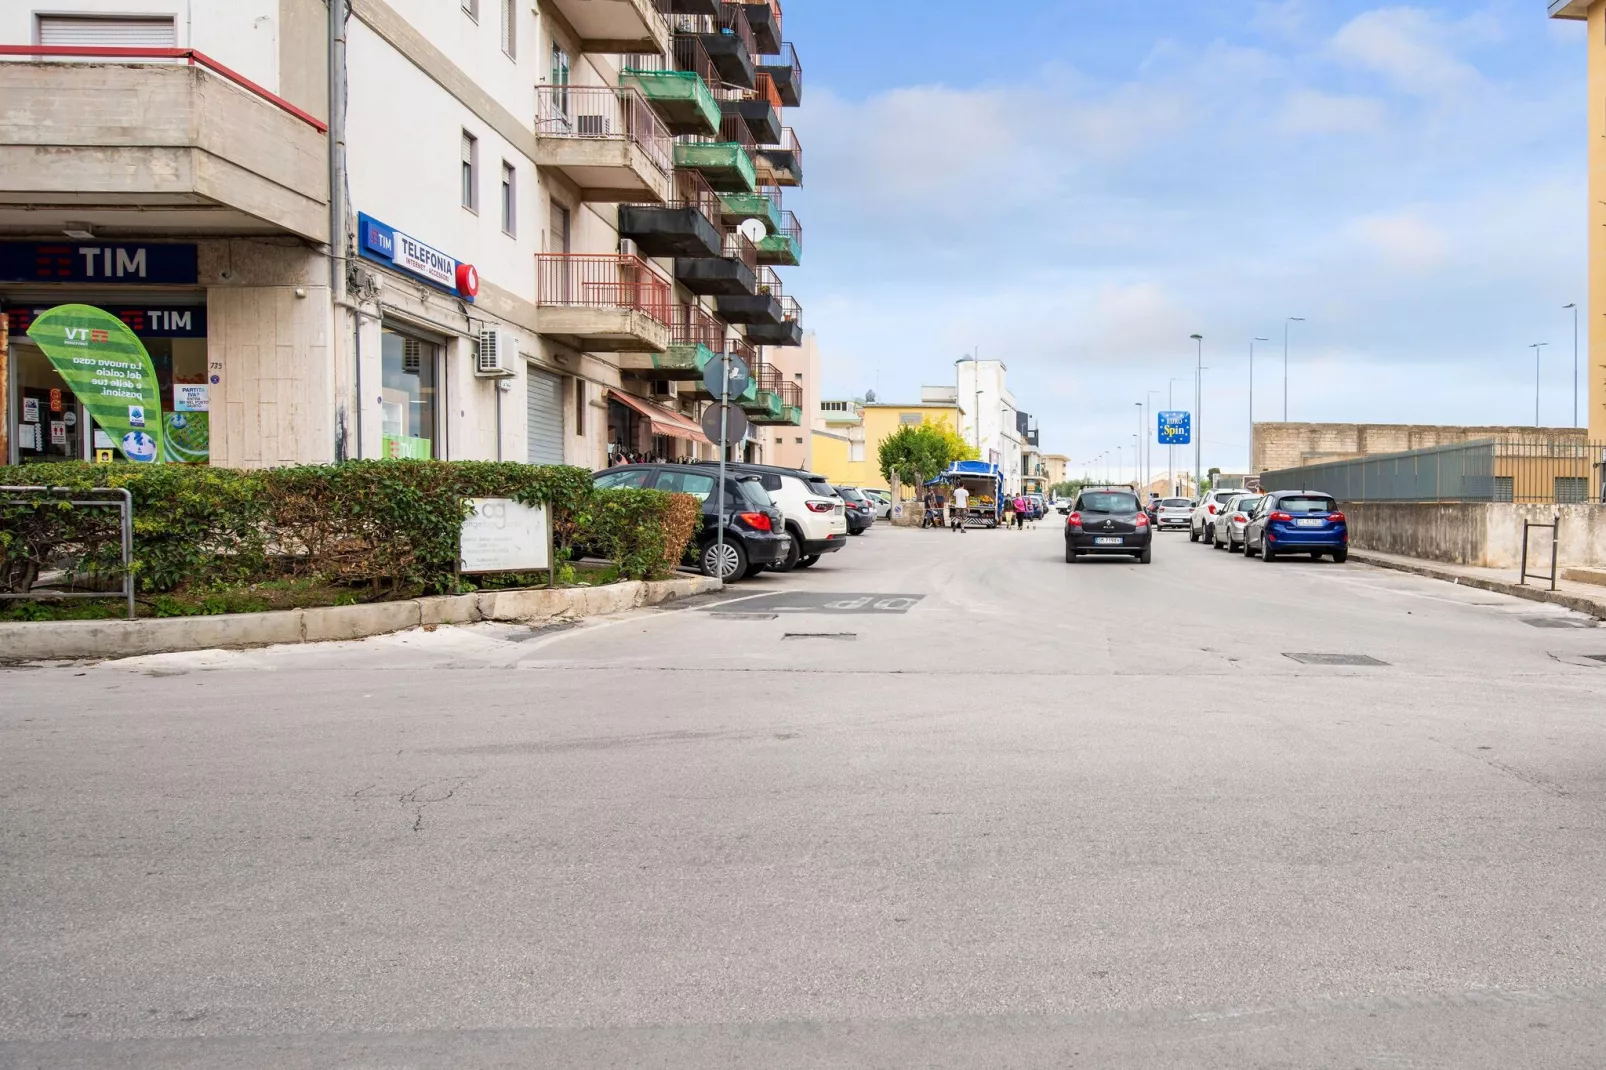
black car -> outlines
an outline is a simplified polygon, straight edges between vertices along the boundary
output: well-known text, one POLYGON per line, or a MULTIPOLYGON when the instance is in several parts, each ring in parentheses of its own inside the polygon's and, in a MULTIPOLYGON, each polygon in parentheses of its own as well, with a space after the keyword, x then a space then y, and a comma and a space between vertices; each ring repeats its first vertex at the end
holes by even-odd
MULTIPOLYGON (((727 470, 756 475, 786 520, 786 532, 792 537, 792 548, 787 558, 773 567, 780 571, 812 567, 825 554, 839 551, 847 543, 846 504, 824 476, 801 469, 745 462, 727 462, 727 470), (830 518, 838 515, 843 517, 842 531, 837 532, 830 518)), ((716 460, 700 460, 693 463, 702 468, 717 466, 716 460)))
POLYGON ((846 487, 836 487, 835 489, 844 502, 849 535, 858 535, 869 529, 875 521, 877 504, 859 489, 846 487))
POLYGON ((725 538, 722 551, 717 538, 719 519, 711 499, 717 476, 706 467, 657 463, 617 466, 593 474, 594 486, 601 489, 642 488, 690 494, 703 501, 703 527, 687 548, 687 559, 705 574, 729 581, 746 578, 785 559, 790 551, 791 539, 786 533, 784 519, 756 476, 735 472, 727 474, 724 517, 725 538))
POLYGON ((1079 494, 1067 519, 1065 531, 1065 560, 1073 563, 1080 555, 1130 555, 1146 565, 1152 560, 1153 526, 1134 491, 1124 488, 1086 489, 1079 494))

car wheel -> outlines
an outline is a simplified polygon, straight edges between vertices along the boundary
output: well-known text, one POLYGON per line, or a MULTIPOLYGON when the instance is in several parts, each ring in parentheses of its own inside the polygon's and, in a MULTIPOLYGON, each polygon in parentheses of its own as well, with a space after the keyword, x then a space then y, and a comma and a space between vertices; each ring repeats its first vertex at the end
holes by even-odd
POLYGON ((803 569, 810 568, 820 560, 821 556, 816 554, 802 557, 797 563, 797 567, 803 569))
POLYGON ((1199 531, 1190 523, 1189 528, 1190 542, 1198 543, 1200 536, 1199 531))
POLYGON ((1235 554, 1240 552, 1241 548, 1239 543, 1231 538, 1230 533, 1226 549, 1231 554, 1235 554))
POLYGON ((1075 563, 1078 557, 1076 549, 1067 542, 1065 549, 1065 561, 1068 563, 1075 563))
POLYGON ((1333 561, 1337 564, 1341 564, 1347 562, 1348 552, 1347 546, 1334 550, 1332 553, 1333 561))
POLYGON ((1137 557, 1138 562, 1142 564, 1149 564, 1152 560, 1152 542, 1145 545, 1142 551, 1137 557))
POLYGON ((1257 551, 1246 533, 1243 548, 1243 553, 1246 558, 1251 558, 1257 556, 1257 551))
POLYGON ((704 545, 699 560, 700 568, 704 575, 718 578, 725 582, 733 582, 743 576, 748 568, 748 558, 740 543, 729 541, 722 543, 711 541, 704 545))
POLYGON ((1261 560, 1269 564, 1276 559, 1276 551, 1271 547, 1269 543, 1263 543, 1260 552, 1261 560))
POLYGON ((796 568, 801 556, 801 534, 795 530, 788 528, 788 533, 791 537, 787 553, 784 558, 773 566, 776 571, 784 573, 789 572, 796 568))

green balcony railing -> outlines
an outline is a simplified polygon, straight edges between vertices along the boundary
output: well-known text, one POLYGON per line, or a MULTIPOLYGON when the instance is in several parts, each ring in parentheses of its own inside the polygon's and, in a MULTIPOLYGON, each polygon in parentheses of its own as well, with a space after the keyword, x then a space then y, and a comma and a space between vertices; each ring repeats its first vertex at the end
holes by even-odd
POLYGON ((674 147, 674 162, 676 167, 698 170, 712 187, 721 191, 750 192, 756 188, 756 171, 752 157, 741 144, 733 142, 679 142, 674 147))
POLYGON ((722 116, 720 104, 703 78, 693 71, 669 70, 640 70, 628 68, 620 72, 619 85, 637 89, 646 99, 675 124, 677 131, 713 134, 719 129, 722 116))
POLYGON ((733 225, 750 218, 756 218, 762 221, 771 232, 780 229, 781 210, 775 201, 763 191, 749 192, 736 192, 721 194, 719 198, 722 218, 722 222, 733 225))

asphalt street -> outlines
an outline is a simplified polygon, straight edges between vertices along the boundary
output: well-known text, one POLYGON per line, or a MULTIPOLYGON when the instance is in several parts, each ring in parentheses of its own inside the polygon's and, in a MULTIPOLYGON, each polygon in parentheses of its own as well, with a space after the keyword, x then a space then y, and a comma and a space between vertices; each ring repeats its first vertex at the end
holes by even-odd
POLYGON ((963 533, 876 529, 808 572, 766 576, 688 604, 544 630, 487 624, 337 644, 0 670, 0 1066, 13 1067, 1252 1067, 1600 1068, 1606 1051, 1606 630, 1557 608, 1352 564, 1246 560, 1162 535, 1152 564, 1064 560, 1056 521, 1031 530, 963 533))

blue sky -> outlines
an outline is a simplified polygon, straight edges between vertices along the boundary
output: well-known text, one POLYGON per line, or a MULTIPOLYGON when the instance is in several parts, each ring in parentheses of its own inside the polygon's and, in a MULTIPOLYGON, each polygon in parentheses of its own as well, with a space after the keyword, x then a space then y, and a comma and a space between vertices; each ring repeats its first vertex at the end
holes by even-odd
POLYGON ((885 401, 915 397, 920 383, 951 381, 953 360, 973 347, 1006 361, 1019 405, 1039 416, 1045 449, 1081 460, 1132 441, 1138 400, 1177 377, 1178 408, 1192 401, 1193 332, 1205 334, 1204 460, 1234 470, 1247 464, 1249 341, 1258 335, 1255 418, 1282 416, 1281 327, 1294 315, 1289 416, 1297 420, 1531 424, 1535 399, 1531 342, 1548 341, 1540 394, 1545 424, 1572 423, 1572 315, 1560 306, 1586 298, 1584 27, 1547 20, 1543 0, 1392 6, 1346 0, 953 3, 949 0, 792 0, 785 23, 805 65, 805 107, 790 117, 804 145, 807 187, 787 199, 805 226, 805 265, 787 274, 821 343, 826 394, 843 396, 874 387, 885 401))

